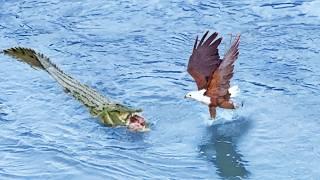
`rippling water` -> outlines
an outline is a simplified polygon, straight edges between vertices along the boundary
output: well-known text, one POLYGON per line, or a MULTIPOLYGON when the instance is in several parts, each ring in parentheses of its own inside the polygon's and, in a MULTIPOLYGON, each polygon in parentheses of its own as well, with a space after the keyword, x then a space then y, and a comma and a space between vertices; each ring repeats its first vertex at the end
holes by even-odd
MULTIPOLYGON (((34 70, 5 56, 0 57, 0 179, 93 179, 242 179, 319 179, 320 175, 320 102, 320 63, 319 58, 320 30, 320 2, 295 0, 281 1, 199 1, 195 0, 183 1, 114 1, 72 0, 32 1, 0 0, 0 49, 20 45, 34 48, 48 56, 65 71, 111 98, 144 109, 144 114, 152 124, 152 131, 144 134, 131 133, 121 128, 112 129, 102 126, 97 119, 92 118, 83 106, 65 93, 46 73, 34 70), (182 99, 186 92, 195 89, 195 84, 186 72, 186 64, 196 35, 200 35, 206 30, 220 31, 225 38, 221 51, 229 43, 229 33, 242 33, 241 54, 236 65, 236 72, 233 83, 239 85, 242 90, 240 99, 245 105, 230 122, 221 117, 214 125, 208 127, 208 110, 202 104, 182 99)), ((221 112, 222 117, 230 116, 230 112, 221 112)))

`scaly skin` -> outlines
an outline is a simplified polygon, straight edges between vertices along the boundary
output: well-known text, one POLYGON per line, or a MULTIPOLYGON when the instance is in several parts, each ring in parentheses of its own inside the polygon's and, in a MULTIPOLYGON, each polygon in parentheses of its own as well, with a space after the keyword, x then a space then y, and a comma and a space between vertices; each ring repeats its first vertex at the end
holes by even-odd
POLYGON ((31 49, 18 47, 4 50, 3 53, 11 56, 19 60, 28 64, 32 67, 36 69, 40 69, 44 70, 50 74, 64 89, 64 90, 70 94, 85 105, 90 111, 92 115, 99 118, 103 124, 113 127, 118 126, 122 126, 135 127, 134 130, 142 131, 146 130, 144 119, 137 114, 143 110, 137 109, 133 109, 117 103, 111 102, 110 100, 103 96, 93 89, 81 83, 75 79, 70 76, 66 74, 61 70, 46 57, 42 54, 38 53, 31 49), (142 126, 139 124, 135 125, 134 123, 141 122, 136 119, 142 118, 143 121, 142 126))

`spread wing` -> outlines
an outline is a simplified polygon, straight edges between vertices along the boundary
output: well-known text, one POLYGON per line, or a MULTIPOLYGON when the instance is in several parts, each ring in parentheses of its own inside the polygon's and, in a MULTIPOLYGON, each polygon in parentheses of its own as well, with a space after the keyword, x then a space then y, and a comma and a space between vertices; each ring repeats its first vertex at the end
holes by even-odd
POLYGON ((216 39, 218 33, 216 32, 212 34, 205 40, 206 36, 208 35, 209 31, 207 31, 203 36, 198 45, 198 36, 196 39, 193 50, 192 54, 189 59, 188 68, 188 72, 193 78, 196 82, 198 89, 203 89, 207 88, 208 82, 208 80, 212 74, 218 67, 221 61, 220 58, 218 51, 218 47, 221 42, 222 38, 220 38, 216 39))
POLYGON ((221 63, 217 69, 213 74, 208 86, 206 93, 207 96, 217 98, 221 98, 221 97, 227 100, 230 98, 230 92, 229 94, 228 90, 230 87, 230 81, 233 76, 234 63, 238 57, 239 53, 238 46, 239 48, 240 39, 240 35, 237 35, 235 39, 230 48, 225 55, 221 63))

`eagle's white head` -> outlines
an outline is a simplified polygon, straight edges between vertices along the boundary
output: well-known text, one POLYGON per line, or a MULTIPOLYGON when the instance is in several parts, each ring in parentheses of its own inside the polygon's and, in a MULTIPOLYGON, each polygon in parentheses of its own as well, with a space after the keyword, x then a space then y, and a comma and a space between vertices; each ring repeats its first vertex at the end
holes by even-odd
POLYGON ((210 103, 210 99, 209 97, 204 95, 206 91, 205 89, 201 89, 203 90, 196 91, 192 91, 186 94, 185 97, 186 98, 192 99, 198 101, 199 101, 205 104, 209 105, 210 103))

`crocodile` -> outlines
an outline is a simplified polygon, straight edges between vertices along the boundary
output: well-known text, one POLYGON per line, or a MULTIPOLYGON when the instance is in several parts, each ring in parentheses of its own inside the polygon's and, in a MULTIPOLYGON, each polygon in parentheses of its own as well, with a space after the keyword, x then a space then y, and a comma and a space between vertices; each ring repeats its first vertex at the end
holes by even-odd
POLYGON ((140 132, 149 130, 148 125, 144 118, 141 115, 142 109, 135 109, 112 101, 99 93, 95 90, 73 78, 64 72, 53 63, 52 63, 50 59, 41 53, 39 53, 34 50, 29 48, 19 47, 15 47, 13 48, 6 49, 1 52, 3 53, 17 59, 17 60, 28 64, 34 69, 40 70, 44 70, 64 88, 65 92, 72 95, 76 99, 89 109, 91 115, 100 119, 101 123, 107 126, 112 127, 117 127, 121 126, 126 127, 130 130, 135 131, 140 131, 140 132))

